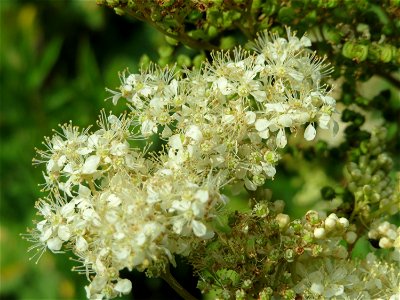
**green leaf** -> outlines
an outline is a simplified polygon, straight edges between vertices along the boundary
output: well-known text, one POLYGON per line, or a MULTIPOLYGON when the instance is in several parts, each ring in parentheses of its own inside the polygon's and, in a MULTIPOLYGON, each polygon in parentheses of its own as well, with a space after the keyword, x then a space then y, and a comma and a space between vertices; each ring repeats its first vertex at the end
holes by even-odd
POLYGON ((51 70, 55 64, 59 56, 61 49, 62 43, 63 41, 61 37, 56 37, 51 41, 45 49, 45 51, 40 59, 40 63, 38 64, 37 68, 33 69, 29 77, 28 76, 28 81, 27 85, 30 90, 35 90, 42 86, 43 82, 48 76, 51 70))

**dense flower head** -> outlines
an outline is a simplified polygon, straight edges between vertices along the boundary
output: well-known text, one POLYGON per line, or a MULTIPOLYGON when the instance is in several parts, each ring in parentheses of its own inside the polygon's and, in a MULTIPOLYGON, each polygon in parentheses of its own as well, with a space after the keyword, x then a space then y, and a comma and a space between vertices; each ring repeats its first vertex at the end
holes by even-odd
POLYGON ((146 138, 156 134, 168 142, 170 159, 168 163, 177 168, 185 167, 194 169, 205 174, 211 171, 224 171, 230 179, 243 181, 247 189, 254 190, 263 184, 267 178, 273 178, 276 172, 275 167, 279 159, 279 150, 287 145, 287 130, 295 133, 305 126, 304 138, 309 141, 313 140, 317 134, 316 127, 337 131, 337 123, 331 118, 335 110, 335 100, 329 95, 330 89, 321 82, 331 70, 323 60, 306 48, 312 44, 306 36, 299 39, 287 29, 287 39, 274 35, 262 34, 253 44, 253 51, 244 50, 239 47, 230 52, 216 52, 212 54, 212 60, 203 64, 199 70, 187 71, 179 75, 174 73, 174 68, 159 68, 154 65, 138 74, 130 74, 125 72, 121 74, 121 85, 118 92, 112 91, 114 104, 123 96, 132 111, 136 124, 140 127, 142 135, 146 138))
MULTIPOLYGON (((174 254, 188 256, 196 243, 213 238, 214 233, 213 222, 228 199, 221 192, 221 187, 230 184, 244 184, 248 190, 255 190, 276 174, 275 167, 280 158, 280 149, 286 147, 288 132, 296 133, 304 128, 304 138, 308 141, 315 139, 317 128, 336 130, 336 124, 332 118, 335 108, 335 101, 329 94, 330 89, 321 82, 330 71, 325 63, 307 48, 311 43, 307 37, 298 38, 288 30, 286 39, 273 35, 262 34, 253 45, 253 52, 237 48, 232 52, 214 52, 210 62, 204 63, 200 69, 188 70, 179 75, 174 68, 160 68, 154 65, 138 74, 122 73, 119 91, 111 91, 114 105, 123 97, 132 112, 119 116, 102 113, 98 122, 99 130, 93 131, 89 128, 82 130, 71 124, 61 125, 61 130, 45 140, 46 149, 38 151, 37 163, 45 163, 45 188, 50 196, 37 202, 37 209, 42 218, 28 235, 40 255, 46 249, 56 252, 72 251, 83 265, 78 269, 86 273, 91 282, 86 288, 88 298, 95 299, 110 298, 130 292, 132 286, 129 280, 119 278, 119 271, 125 268, 143 270, 161 262, 174 264, 174 254), (134 140, 141 139, 149 142, 155 134, 163 142, 162 150, 151 152, 148 145, 142 150, 132 146, 134 140)), ((323 219, 317 224, 304 221, 304 231, 317 245, 326 236, 336 247, 341 237, 352 232, 345 221, 333 216, 329 226, 323 219)), ((287 236, 299 237, 293 224, 286 228, 290 221, 287 215, 277 214, 274 224, 287 236)), ((349 242, 355 239, 350 233, 349 242)))

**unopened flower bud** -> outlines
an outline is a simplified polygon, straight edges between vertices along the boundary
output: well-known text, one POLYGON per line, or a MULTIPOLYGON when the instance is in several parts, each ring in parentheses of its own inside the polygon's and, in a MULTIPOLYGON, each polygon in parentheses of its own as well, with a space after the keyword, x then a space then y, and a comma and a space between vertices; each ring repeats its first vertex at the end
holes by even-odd
POLYGON ((336 220, 333 218, 328 217, 325 221, 325 226, 324 226, 326 230, 330 231, 334 229, 336 226, 336 220))
POLYGON ((345 228, 348 228, 349 226, 349 221, 345 218, 343 217, 339 219, 339 223, 345 228))
POLYGON ((346 233, 345 238, 346 242, 350 243, 348 244, 352 244, 356 241, 357 237, 357 234, 355 232, 351 231, 350 231, 346 233))
POLYGON ((392 241, 386 237, 382 237, 379 242, 379 247, 382 248, 391 248, 393 245, 392 241))
POLYGON ((326 232, 324 228, 315 228, 314 231, 314 237, 317 239, 321 239, 325 238, 326 234, 326 232))
POLYGON ((287 214, 283 214, 281 213, 276 216, 276 220, 278 223, 280 229, 283 229, 287 227, 287 226, 290 222, 290 218, 287 214))

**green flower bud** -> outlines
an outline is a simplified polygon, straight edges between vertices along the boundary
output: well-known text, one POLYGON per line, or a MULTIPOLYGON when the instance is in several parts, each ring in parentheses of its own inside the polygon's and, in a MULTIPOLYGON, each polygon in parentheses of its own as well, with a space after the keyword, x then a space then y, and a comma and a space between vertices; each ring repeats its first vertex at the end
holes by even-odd
POLYGON ((284 256, 285 260, 289 262, 293 262, 294 260, 294 251, 292 249, 288 249, 284 252, 284 256))
POLYGON ((317 14, 316 10, 314 10, 312 11, 307 13, 304 19, 307 23, 314 24, 317 20, 317 14))
POLYGON ((265 288, 259 293, 258 298, 260 300, 270 300, 272 295, 273 295, 274 292, 273 291, 271 287, 266 287, 268 288, 265 288))
POLYGON ((339 43, 341 39, 341 35, 339 34, 338 30, 333 27, 326 24, 324 24, 322 28, 322 32, 324 36, 324 37, 329 43, 333 44, 337 44, 339 43))
POLYGON ((218 35, 218 31, 217 27, 216 27, 212 25, 210 25, 207 30, 207 34, 209 38, 213 38, 218 35))
POLYGON ((237 11, 229 11, 227 12, 223 12, 223 22, 222 26, 225 28, 232 26, 232 23, 237 20, 240 19, 241 15, 241 13, 237 11))
POLYGON ((246 298, 246 294, 244 290, 242 289, 238 289, 240 290, 236 290, 235 295, 235 300, 245 300, 246 298))
POLYGON ((170 57, 160 57, 157 62, 161 67, 163 67, 167 65, 169 63, 171 59, 170 57))
POLYGON ((336 193, 334 189, 332 187, 326 186, 321 189, 321 195, 324 200, 331 200, 335 198, 336 197, 336 193))
POLYGON ((140 57, 139 64, 142 69, 146 69, 150 64, 151 60, 149 56, 146 54, 144 54, 140 57))
POLYGON ((267 1, 267 2, 262 4, 262 13, 266 15, 267 16, 271 16, 276 13, 279 8, 279 7, 276 1, 267 1))
POLYGON ((344 44, 342 51, 342 55, 357 62, 361 62, 365 60, 367 58, 368 52, 368 45, 366 45, 358 44, 352 41, 349 41, 344 44))
POLYGON ((174 48, 168 45, 163 45, 158 48, 158 54, 159 54, 161 58, 167 58, 171 56, 174 50, 174 48))
POLYGON ((291 300, 296 298, 296 294, 294 290, 290 289, 286 290, 285 289, 283 296, 284 299, 287 300, 291 300))
POLYGON ((119 0, 106 0, 107 4, 107 5, 111 6, 115 6, 119 4, 119 0))
POLYGON ((189 67, 191 64, 191 60, 189 56, 183 54, 179 54, 177 57, 177 64, 178 66, 182 66, 189 67))
POLYGON ((220 48, 223 49, 229 49, 235 46, 236 42, 233 36, 229 36, 221 38, 220 43, 220 48))
POLYGON ((380 57, 379 57, 382 62, 387 63, 391 61, 394 56, 396 52, 396 49, 391 45, 386 44, 381 46, 380 57))
POLYGON ((202 63, 202 62, 206 60, 206 58, 204 54, 200 54, 196 55, 193 59, 192 62, 195 68, 200 68, 200 66, 202 63))
POLYGON ((290 23, 296 16, 296 14, 293 8, 289 7, 283 7, 279 10, 278 15, 278 20, 283 23, 290 23))
POLYGON ((202 18, 202 13, 200 11, 194 10, 190 12, 187 18, 189 19, 187 20, 194 22, 192 21, 196 21, 202 18))
POLYGON ((186 34, 192 38, 197 39, 202 39, 206 40, 207 38, 207 34, 201 29, 198 29, 190 31, 186 34))
POLYGON ((168 44, 172 46, 177 46, 179 42, 179 41, 169 36, 165 36, 165 39, 168 44))
POLYGON ((122 9, 118 7, 115 7, 114 10, 117 15, 123 16, 125 13, 126 12, 122 9))
POLYGON ((207 10, 206 20, 211 24, 216 25, 220 25, 222 22, 222 14, 218 9, 214 8, 211 8, 207 10))

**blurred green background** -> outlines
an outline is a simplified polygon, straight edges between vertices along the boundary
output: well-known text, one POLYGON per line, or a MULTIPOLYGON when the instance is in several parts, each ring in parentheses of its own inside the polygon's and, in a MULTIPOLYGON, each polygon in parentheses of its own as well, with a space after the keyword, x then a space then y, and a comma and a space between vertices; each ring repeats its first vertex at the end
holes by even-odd
MULTIPOLYGON (((55 255, 47 252, 37 264, 28 258, 34 253, 27 253, 29 243, 21 238, 20 233, 24 233, 35 218, 34 203, 41 196, 39 183, 43 182, 41 173, 43 166, 33 167, 31 161, 35 154, 34 147, 40 148, 44 136, 49 136, 58 125, 73 120, 73 124, 85 127, 95 122, 101 108, 119 113, 125 106, 113 107, 111 101, 104 101, 108 96, 104 87, 115 88, 119 85, 118 72, 128 68, 132 72, 137 71, 139 58, 145 53, 153 59, 157 60, 157 48, 165 42, 162 35, 142 23, 117 16, 112 10, 97 6, 95 0, 65 1, 28 1, 0 0, 0 89, 1 113, 0 118, 1 140, 1 153, 0 266, 0 299, 86 299, 83 286, 87 284, 86 277, 70 271, 75 262, 69 260, 68 255, 55 255)), ((145 280, 145 274, 124 274, 134 279, 133 293, 124 299, 174 299, 175 293, 159 279, 145 280)), ((188 278, 191 271, 184 267, 175 276, 188 278)))

